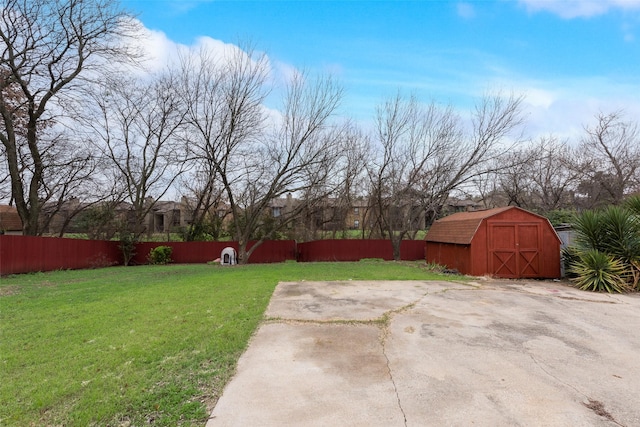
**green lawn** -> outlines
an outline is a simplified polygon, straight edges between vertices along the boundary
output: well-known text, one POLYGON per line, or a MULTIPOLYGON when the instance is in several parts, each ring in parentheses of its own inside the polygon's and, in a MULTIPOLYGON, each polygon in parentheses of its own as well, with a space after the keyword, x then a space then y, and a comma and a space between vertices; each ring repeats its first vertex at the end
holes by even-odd
POLYGON ((369 279, 444 279, 426 270, 424 263, 368 262, 356 263, 288 263, 224 267, 216 265, 185 265, 121 267, 94 270, 66 271, 9 276, 0 278, 0 426, 54 425, 75 426, 203 425, 226 383, 233 374, 237 361, 262 318, 270 297, 278 281, 369 279))

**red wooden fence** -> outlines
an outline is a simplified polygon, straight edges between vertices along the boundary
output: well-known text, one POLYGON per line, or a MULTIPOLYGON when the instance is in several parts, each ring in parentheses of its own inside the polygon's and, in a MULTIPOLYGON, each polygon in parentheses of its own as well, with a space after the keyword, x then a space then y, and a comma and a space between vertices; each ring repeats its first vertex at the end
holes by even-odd
POLYGON ((80 269, 100 267, 121 264, 122 260, 122 255, 118 247, 119 243, 114 241, 103 241, 57 238, 49 238, 25 236, 0 235, 0 275, 64 269, 80 269))
MULTIPOLYGON (((0 275, 14 274, 38 271, 47 271, 61 269, 81 269, 123 264, 118 241, 99 241, 75 239, 0 235, 0 275)), ((253 253, 250 258, 250 263, 270 263, 296 259, 301 262, 322 261, 357 261, 364 258, 379 258, 387 260, 393 259, 391 243, 387 240, 326 240, 303 243, 289 241, 265 241, 253 253)), ((204 263, 219 258, 222 250, 228 246, 238 248, 237 242, 144 242, 137 245, 136 254, 132 262, 138 264, 146 264, 148 255, 151 249, 164 244, 173 248, 172 259, 175 263, 204 263)), ((401 259, 406 260, 425 260, 425 241, 405 240, 401 246, 401 259)))
MULTIPOLYGON (((347 240, 323 240, 301 243, 298 244, 298 261, 302 262, 321 261, 358 261, 365 258, 377 258, 387 260, 393 260, 393 250, 390 240, 365 240, 349 239, 347 240)), ((401 260, 421 260, 425 259, 425 242, 420 240, 403 240, 401 243, 401 260)))
MULTIPOLYGON (((238 251, 238 242, 141 242, 136 247, 136 254, 131 262, 138 264, 146 264, 150 250, 159 246, 169 246, 173 248, 171 258, 174 263, 205 263, 219 258, 223 249, 227 247, 232 247, 238 251)), ((292 240, 285 240, 281 241, 265 241, 253 252, 249 259, 251 263, 265 263, 282 262, 296 259, 296 242, 292 240)))

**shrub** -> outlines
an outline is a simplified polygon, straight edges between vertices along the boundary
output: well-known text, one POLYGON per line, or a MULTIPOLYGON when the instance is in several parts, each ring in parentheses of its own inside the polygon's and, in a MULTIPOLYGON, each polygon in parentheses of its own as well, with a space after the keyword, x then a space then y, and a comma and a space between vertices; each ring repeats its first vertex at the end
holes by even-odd
POLYGON ((119 242, 120 240, 119 248, 123 255, 123 262, 125 266, 128 266, 131 260, 136 254, 136 246, 138 239, 134 233, 126 231, 119 231, 119 242))
POLYGON ((425 265, 427 270, 438 273, 443 273, 446 269, 447 271, 447 267, 436 263, 434 262, 430 262, 432 263, 427 262, 425 265))
POLYGON ((571 223, 574 221, 576 214, 576 210, 563 209, 554 210, 545 212, 544 211, 544 215, 550 222, 554 227, 562 224, 571 223))
POLYGON ((576 247, 570 246, 563 249, 562 248, 561 257, 565 272, 565 276, 569 278, 573 278, 577 276, 572 272, 572 266, 579 261, 580 252, 576 247))
POLYGON ((625 201, 624 206, 634 214, 637 218, 637 220, 640 220, 640 196, 632 196, 625 201))
POLYGON ((623 277, 626 271, 624 264, 619 260, 605 253, 599 251, 595 249, 592 249, 579 253, 578 260, 572 263, 569 271, 576 276, 571 278, 579 289, 584 290, 600 292, 605 291, 611 293, 616 292, 620 293, 624 292, 628 292, 630 288, 622 277, 623 277))
POLYGON ((566 271, 576 274, 580 289, 615 291, 616 292, 635 290, 640 290, 640 220, 637 211, 640 201, 633 198, 626 202, 625 207, 613 206, 597 211, 587 211, 576 217, 574 224, 576 232, 576 246, 574 255, 578 258, 570 259, 571 267, 566 271), (616 271, 616 281, 609 277, 609 273, 616 271), (613 282, 622 282, 623 286, 618 286, 613 282))
POLYGON ((171 259, 172 251, 172 247, 168 246, 159 246, 150 250, 148 258, 150 264, 158 265, 167 264, 173 261, 171 259))

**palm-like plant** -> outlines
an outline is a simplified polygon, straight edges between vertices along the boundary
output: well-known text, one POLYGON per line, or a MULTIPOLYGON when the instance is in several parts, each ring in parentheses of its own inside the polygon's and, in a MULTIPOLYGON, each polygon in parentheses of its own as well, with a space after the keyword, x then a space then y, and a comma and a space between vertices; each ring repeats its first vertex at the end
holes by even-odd
POLYGON ((619 207, 613 206, 601 211, 586 211, 576 218, 574 225, 577 235, 576 241, 578 258, 570 267, 569 271, 577 276, 573 279, 581 289, 586 289, 613 292, 620 292, 634 288, 640 290, 640 197, 636 200, 630 199, 625 207, 619 207), (626 285, 618 286, 611 275, 615 275, 626 285))
POLYGON ((609 207, 603 215, 604 240, 602 244, 603 250, 607 253, 621 260, 623 264, 627 267, 624 275, 631 283, 634 288, 637 287, 640 277, 640 222, 635 214, 628 209, 617 207, 609 207))
POLYGON ((623 278, 625 267, 621 261, 609 255, 595 249, 591 249, 579 254, 579 259, 571 265, 571 271, 577 275, 572 279, 579 289, 600 292, 605 291, 611 293, 616 292, 621 293, 631 290, 629 286, 623 278))
POLYGON ((636 219, 640 221, 640 196, 632 196, 625 201, 624 206, 634 214, 636 219))
POLYGON ((576 245, 582 249, 599 249, 604 237, 604 234, 602 224, 601 212, 597 211, 585 211, 574 218, 573 227, 576 232, 576 245))

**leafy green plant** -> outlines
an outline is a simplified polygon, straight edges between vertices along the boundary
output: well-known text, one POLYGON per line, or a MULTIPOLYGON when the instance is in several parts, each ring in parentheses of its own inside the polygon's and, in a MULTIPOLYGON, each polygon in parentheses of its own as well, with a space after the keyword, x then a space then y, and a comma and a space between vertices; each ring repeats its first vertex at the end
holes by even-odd
POLYGON ((173 247, 168 246, 159 246, 150 250, 148 257, 148 260, 150 264, 158 265, 162 265, 167 264, 172 262, 171 256, 173 247))
POLYGON ((139 239, 135 234, 129 231, 123 230, 125 231, 119 231, 119 248, 123 255, 123 265, 128 266, 131 260, 136 254, 136 245, 139 239))
MULTIPOLYGON (((626 285, 620 288, 624 291, 636 289, 640 291, 640 217, 633 209, 634 203, 640 204, 640 201, 629 200, 625 206, 611 206, 599 211, 587 211, 576 217, 573 228, 577 231, 575 254, 579 259, 570 261, 571 265, 567 272, 578 275, 576 279, 581 280, 592 277, 588 280, 603 280, 605 284, 611 282, 605 272, 610 271, 609 267, 613 267, 613 271, 617 271, 618 278, 626 285), (606 263, 604 257, 605 253, 616 266, 606 263), (597 251, 599 255, 594 255, 591 251, 597 251), (617 268, 618 263, 622 268, 617 268)), ((595 290, 601 286, 585 286, 583 288, 595 290)))
POLYGON ((625 201, 624 206, 634 214, 637 221, 640 221, 640 196, 632 196, 625 201))
MULTIPOLYGON (((426 263, 426 269, 433 272, 438 273, 444 273, 446 269, 448 271, 447 267, 434 262, 430 262, 432 263, 426 263)), ((449 270, 452 271, 454 270, 449 270)))
POLYGON ((573 222, 573 226, 577 234, 576 239, 577 246, 581 249, 600 249, 600 244, 604 237, 604 231, 602 225, 602 220, 600 212, 596 211, 584 211, 581 215, 577 216, 573 222))
POLYGON ((622 261, 607 254, 594 249, 580 253, 577 260, 571 265, 570 270, 576 276, 572 279, 579 289, 600 292, 619 293, 628 292, 630 288, 623 278, 626 269, 622 261))
POLYGON ((562 249, 562 261, 564 266, 565 272, 566 277, 571 278, 577 277, 572 270, 572 266, 579 261, 579 257, 580 253, 578 249, 574 246, 570 246, 562 249))
POLYGON ((557 226, 563 224, 571 223, 574 219, 576 214, 576 210, 563 209, 554 210, 545 212, 543 214, 550 222, 553 226, 557 226))
POLYGON ((612 206, 601 213, 603 233, 601 244, 602 250, 613 255, 628 264, 640 260, 640 226, 634 215, 628 210, 620 207, 612 206))

